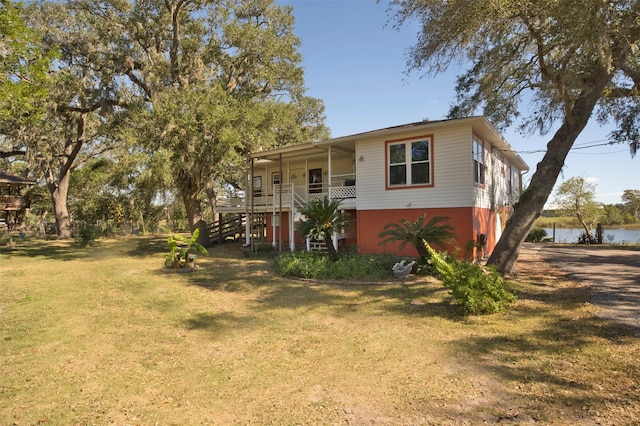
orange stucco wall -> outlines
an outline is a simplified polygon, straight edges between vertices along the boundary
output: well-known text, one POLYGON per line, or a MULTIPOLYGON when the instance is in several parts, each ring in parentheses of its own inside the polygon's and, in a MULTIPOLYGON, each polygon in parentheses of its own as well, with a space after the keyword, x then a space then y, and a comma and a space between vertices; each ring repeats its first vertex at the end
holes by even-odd
MULTIPOLYGON (((289 222, 290 224, 289 216, 289 212, 282 212, 282 238, 283 242, 288 242, 289 238, 289 222)), ((274 241, 273 236, 273 215, 268 213, 266 223, 266 236, 268 242, 274 241)), ((280 229, 277 225, 275 229, 276 236, 275 241, 279 241, 280 229)), ((276 214, 276 218, 280 215, 276 214)))
MULTIPOLYGON (((346 233, 348 236, 345 241, 341 242, 341 244, 348 247, 353 246, 357 243, 357 211, 353 210, 348 210, 347 212, 351 217, 350 226, 346 229, 346 233)), ((283 225, 282 230, 282 236, 283 242, 288 242, 289 236, 289 226, 290 222, 289 217, 289 212, 282 212, 282 221, 283 225)), ((266 237, 269 242, 273 241, 273 227, 272 225, 273 215, 269 214, 266 221, 266 237)), ((299 234, 296 230, 294 234, 295 243, 300 245, 305 243, 304 239, 299 234)), ((277 225, 275 229, 276 235, 276 241, 278 241, 280 232, 279 228, 277 225)))
MULTIPOLYGON (((448 223, 453 226, 456 237, 455 245, 447 247, 451 250, 457 247, 460 257, 465 256, 465 246, 469 240, 477 241, 478 234, 484 234, 486 238, 486 243, 484 255, 489 256, 496 244, 496 213, 488 209, 465 207, 460 208, 363 210, 357 211, 353 210, 348 212, 352 218, 352 225, 345 231, 350 237, 340 243, 343 247, 356 245, 361 253, 393 254, 403 256, 417 256, 415 249, 408 243, 401 251, 398 243, 391 243, 384 246, 378 245, 381 240, 379 234, 387 223, 396 223, 403 218, 412 222, 426 212, 425 223, 430 219, 436 216, 449 217, 448 223)), ((288 242, 289 236, 289 213, 285 211, 282 215, 282 234, 283 242, 288 242)), ((272 215, 268 215, 266 231, 268 241, 273 241, 272 215)), ((304 240, 296 231, 295 236, 296 244, 303 244, 304 240)), ((279 234, 279 227, 276 227, 276 242, 279 234)))
POLYGON ((403 218, 412 222, 425 213, 427 214, 425 222, 436 216, 449 217, 448 223, 453 226, 456 237, 455 245, 459 248, 459 256, 464 256, 466 243, 470 240, 476 240, 478 234, 483 233, 487 236, 486 256, 495 246, 495 215, 489 210, 466 207, 461 208, 413 209, 383 210, 367 210, 358 212, 358 239, 357 243, 360 251, 364 253, 386 253, 404 256, 417 256, 415 249, 408 243, 401 251, 398 244, 391 243, 384 246, 379 245, 380 239, 378 235, 388 223, 396 223, 403 218))
POLYGON ((484 234, 486 237, 486 243, 484 251, 485 256, 489 255, 493 250, 497 242, 496 239, 496 216, 495 212, 488 209, 474 208, 473 213, 474 233, 476 241, 479 234, 484 234))

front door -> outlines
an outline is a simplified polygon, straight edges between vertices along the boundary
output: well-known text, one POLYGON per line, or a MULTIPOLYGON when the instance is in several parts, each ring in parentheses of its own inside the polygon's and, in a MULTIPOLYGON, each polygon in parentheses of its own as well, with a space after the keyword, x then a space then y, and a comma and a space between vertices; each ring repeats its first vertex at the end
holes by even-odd
POLYGON ((322 193, 322 168, 316 168, 314 169, 310 169, 308 175, 308 181, 309 193, 322 193))

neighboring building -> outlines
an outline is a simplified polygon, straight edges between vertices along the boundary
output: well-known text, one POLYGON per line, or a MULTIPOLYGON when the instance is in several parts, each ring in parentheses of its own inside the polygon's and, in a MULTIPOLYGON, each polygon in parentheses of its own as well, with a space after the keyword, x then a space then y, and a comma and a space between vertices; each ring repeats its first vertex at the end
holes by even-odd
POLYGON ((19 226, 25 218, 30 205, 30 201, 28 197, 23 194, 25 189, 33 185, 34 183, 24 178, 3 172, 0 172, 0 214, 0 231, 19 226))
POLYGON ((267 239, 275 244, 287 244, 292 250, 305 242, 295 232, 295 222, 301 219, 298 210, 307 200, 326 196, 343 199, 341 206, 352 216, 352 226, 336 237, 335 245, 356 245, 361 253, 392 253, 415 257, 415 250, 408 244, 402 252, 392 245, 380 246, 379 234, 386 224, 404 219, 413 221, 426 212, 428 218, 445 215, 455 230, 457 243, 462 253, 469 240, 484 243, 484 256, 491 253, 521 191, 521 174, 529 169, 527 165, 484 116, 461 119, 419 122, 253 154, 248 204, 243 198, 226 198, 217 208, 218 212, 244 213, 253 218, 261 217, 267 239))

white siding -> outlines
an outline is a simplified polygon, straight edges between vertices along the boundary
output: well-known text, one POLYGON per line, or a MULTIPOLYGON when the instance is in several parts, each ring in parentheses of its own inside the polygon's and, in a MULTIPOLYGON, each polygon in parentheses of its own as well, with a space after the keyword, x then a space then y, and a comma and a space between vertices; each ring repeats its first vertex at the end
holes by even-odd
POLYGON ((472 133, 470 126, 440 128, 430 129, 428 133, 422 132, 406 133, 402 138, 433 134, 433 154, 432 165, 434 174, 433 181, 434 186, 426 188, 386 189, 385 180, 385 138, 368 138, 357 142, 356 147, 357 183, 357 208, 362 210, 419 208, 471 207, 473 202, 473 186, 471 140, 472 133), (361 156, 364 161, 359 161, 361 156))
POLYGON ((522 172, 499 152, 492 149, 491 145, 485 142, 485 187, 474 187, 475 207, 491 209, 499 209, 505 206, 513 206, 519 197, 520 185, 520 180, 519 175, 522 172), (512 184, 511 195, 509 192, 509 175, 512 174, 512 184))
POLYGON ((353 174, 354 170, 354 160, 350 155, 349 157, 343 156, 337 159, 335 155, 332 158, 332 175, 335 176, 341 176, 341 177, 334 179, 333 185, 337 185, 341 184, 344 179, 353 179, 353 176, 343 176, 353 174))

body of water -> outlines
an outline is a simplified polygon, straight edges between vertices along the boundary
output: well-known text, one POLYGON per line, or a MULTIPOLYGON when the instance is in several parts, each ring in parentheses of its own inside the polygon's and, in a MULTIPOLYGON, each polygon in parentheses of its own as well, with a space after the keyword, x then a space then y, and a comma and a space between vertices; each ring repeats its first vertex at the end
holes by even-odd
MULTIPOLYGON (((640 229, 625 229, 621 228, 613 229, 607 229, 606 226, 603 230, 603 243, 622 244, 640 244, 640 229)), ((583 233, 583 229, 577 229, 555 228, 555 242, 562 243, 577 243, 579 236, 583 233)), ((553 228, 544 228, 547 233, 548 237, 553 237, 553 228)), ((595 228, 592 233, 595 237, 595 228)))

